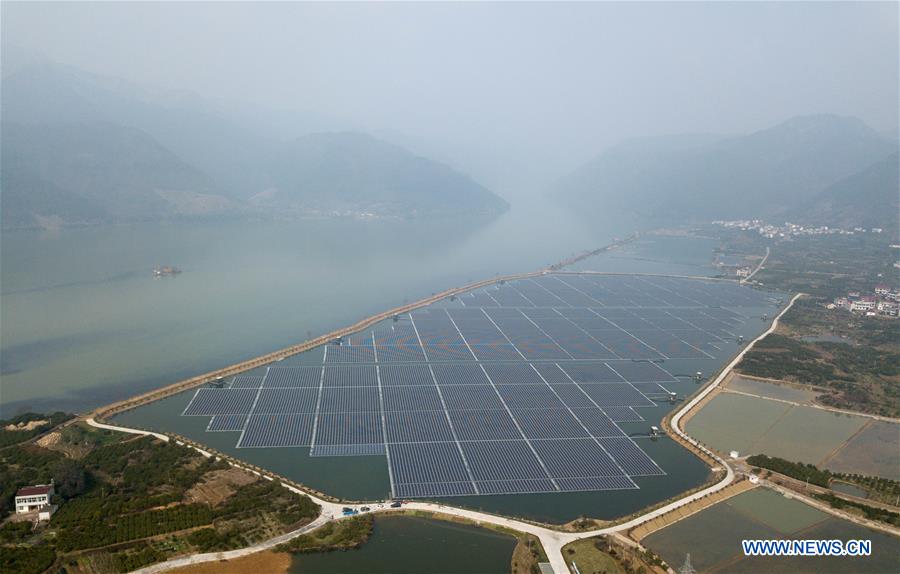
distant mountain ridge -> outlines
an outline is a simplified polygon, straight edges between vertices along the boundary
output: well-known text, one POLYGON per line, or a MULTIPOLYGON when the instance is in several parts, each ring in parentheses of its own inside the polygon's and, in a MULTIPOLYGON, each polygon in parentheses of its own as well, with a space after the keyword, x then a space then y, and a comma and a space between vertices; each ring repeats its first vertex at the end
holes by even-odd
POLYGON ((311 134, 297 139, 282 147, 272 164, 271 177, 272 187, 255 201, 259 204, 270 204, 295 208, 313 208, 339 211, 353 208, 375 213, 392 213, 408 216, 431 214, 456 215, 464 213, 497 212, 509 208, 506 202, 470 178, 448 166, 416 155, 400 147, 361 133, 345 132, 311 134))
POLYGON ((299 214, 370 213, 381 216, 419 216, 497 213, 509 207, 506 202, 465 175, 446 166, 363 134, 343 133, 319 134, 290 141, 249 128, 246 117, 230 117, 218 107, 187 98, 175 99, 149 94, 125 81, 97 76, 66 66, 43 62, 19 67, 2 81, 2 223, 5 228, 35 226, 49 220, 62 224, 86 224, 216 216, 294 216, 299 214))
POLYGON ((787 213, 787 217, 792 221, 817 225, 826 225, 843 228, 862 227, 868 229, 881 227, 897 239, 900 225, 900 154, 896 152, 856 173, 833 184, 797 208, 787 213))
POLYGON ((632 142, 614 147, 583 166, 561 181, 555 192, 579 210, 588 212, 606 209, 619 209, 662 220, 705 220, 713 218, 769 217, 789 211, 841 179, 847 177, 896 150, 896 143, 885 138, 856 118, 830 115, 813 115, 793 118, 770 128, 747 135, 691 143, 675 139, 632 142))

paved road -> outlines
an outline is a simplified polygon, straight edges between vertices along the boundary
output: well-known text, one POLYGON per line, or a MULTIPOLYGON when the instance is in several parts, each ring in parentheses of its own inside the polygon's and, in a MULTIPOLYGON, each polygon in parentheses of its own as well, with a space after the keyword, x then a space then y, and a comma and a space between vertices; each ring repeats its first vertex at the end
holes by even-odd
MULTIPOLYGON (((497 525, 536 536, 541 541, 555 574, 567 574, 569 570, 562 553, 563 546, 579 539, 623 532, 731 485, 737 475, 727 461, 705 447, 684 432, 680 426, 682 417, 720 385, 730 371, 757 342, 775 330, 780 319, 802 294, 797 294, 774 319, 770 327, 747 345, 720 373, 716 378, 675 413, 669 421, 671 431, 718 462, 726 472, 725 477, 715 484, 625 522, 608 527, 584 532, 563 532, 502 516, 466 509, 425 502, 413 502, 404 504, 403 509, 424 510, 460 517, 476 522, 497 525)), ((185 565, 236 558, 272 548, 283 542, 311 531, 332 520, 342 520, 342 509, 346 506, 357 509, 367 505, 375 512, 392 512, 398 510, 376 504, 347 505, 327 501, 286 485, 292 490, 308 496, 322 507, 322 513, 314 522, 297 530, 246 548, 226 552, 199 554, 154 565, 137 571, 142 574, 158 573, 185 565)), ((170 440, 166 435, 100 423, 91 419, 86 420, 92 426, 136 434, 151 434, 165 440, 170 440)), ((207 457, 213 455, 200 449, 196 449, 207 457)))

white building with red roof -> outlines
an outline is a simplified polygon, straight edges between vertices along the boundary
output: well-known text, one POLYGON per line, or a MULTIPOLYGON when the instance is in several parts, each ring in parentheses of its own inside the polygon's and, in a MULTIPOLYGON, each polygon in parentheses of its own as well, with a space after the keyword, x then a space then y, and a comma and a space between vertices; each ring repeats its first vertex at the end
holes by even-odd
POLYGON ((50 505, 50 500, 54 493, 54 486, 52 483, 48 485, 38 485, 20 488, 17 492, 15 498, 16 514, 22 514, 37 511, 43 507, 50 505))

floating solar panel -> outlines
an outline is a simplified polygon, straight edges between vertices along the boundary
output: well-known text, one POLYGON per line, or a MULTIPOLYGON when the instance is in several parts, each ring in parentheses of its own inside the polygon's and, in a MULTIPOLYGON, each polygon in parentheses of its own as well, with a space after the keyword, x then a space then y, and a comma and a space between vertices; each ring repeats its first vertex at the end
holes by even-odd
POLYGON ((470 470, 475 481, 498 480, 531 479, 548 480, 548 475, 526 441, 522 440, 512 441, 468 442, 460 443, 470 470))
POLYGON ((511 409, 540 409, 565 408, 565 406, 556 395, 551 388, 544 384, 539 385, 497 385, 498 392, 502 397, 507 406, 511 409))
POLYGON ((332 457, 355 456, 370 456, 385 455, 386 449, 383 443, 376 444, 328 445, 316 444, 310 449, 310 457, 332 457))
POLYGON ((376 351, 378 363, 415 362, 425 362, 426 358, 422 347, 417 345, 395 345, 393 346, 377 346, 376 351))
POLYGON ((500 364, 484 365, 484 369, 492 383, 496 385, 517 384, 522 384, 539 385, 545 382, 536 371, 527 363, 514 363, 512 364, 500 364))
POLYGON ((489 386, 490 382, 487 378, 484 372, 478 365, 459 364, 457 365, 433 365, 432 368, 436 382, 441 386, 458 385, 484 385, 489 386))
POLYGON ((496 409, 503 409, 504 405, 500 399, 492 386, 472 385, 454 385, 450 386, 441 386, 440 388, 447 410, 473 410, 496 409))
POLYGON ((495 345, 471 345, 470 348, 479 361, 499 361, 522 360, 522 356, 513 345, 505 344, 497 344, 495 345))
POLYGON ((184 416, 205 416, 225 414, 248 414, 256 397, 258 391, 254 389, 233 389, 201 388, 195 394, 193 398, 182 414, 184 416))
POLYGON ((477 360, 463 343, 458 345, 424 345, 425 354, 430 362, 446 362, 473 361, 477 360))
POLYGON ((325 356, 325 364, 342 363, 371 363, 375 362, 375 352, 372 346, 359 345, 355 346, 342 346, 331 345, 325 356))
POLYGON ((653 363, 645 361, 640 362, 632 361, 613 361, 606 364, 627 381, 632 383, 639 382, 666 382, 677 381, 674 377, 663 368, 653 363))
POLYGON ((534 440, 530 442, 553 478, 575 478, 624 475, 624 473, 610 456, 593 438, 583 439, 547 440, 534 440))
POLYGON ((572 478, 557 478, 555 481, 562 492, 600 491, 605 490, 615 490, 638 489, 638 487, 628 476, 622 475, 617 476, 588 477, 572 478))
POLYGON ((445 411, 441 410, 428 411, 388 412, 384 413, 388 443, 423 442, 430 442, 453 441, 454 439, 445 411))
POLYGON ((415 330, 411 324, 399 324, 391 327, 375 331, 374 335, 375 345, 380 346, 409 345, 418 345, 419 341, 415 330))
POLYGON ((620 382, 624 380, 605 363, 569 363, 560 365, 572 380, 578 383, 620 382))
POLYGON ((373 387, 377 386, 377 373, 374 365, 368 365, 366 366, 328 366, 324 368, 323 383, 324 387, 373 387))
POLYGON ((237 445, 237 448, 288 447, 310 446, 315 415, 307 414, 291 414, 289 415, 253 415, 249 417, 246 428, 242 434, 237 445))
POLYGON ((238 447, 310 447, 311 457, 387 455, 394 497, 426 497, 563 492, 638 488, 629 476, 660 475, 664 471, 616 423, 644 421, 636 407, 653 407, 669 398, 665 385, 676 380, 664 366, 648 360, 710 358, 735 340, 732 333, 747 317, 720 306, 761 305, 768 296, 731 284, 657 277, 552 274, 482 289, 386 320, 368 330, 346 336, 340 345, 330 344, 236 376, 228 389, 204 388, 195 393, 183 414, 210 417, 208 431, 241 431, 238 447))
POLYGON ((664 471, 630 439, 625 437, 619 438, 604 438, 599 440, 607 451, 616 461, 629 476, 644 476, 665 475, 664 471))
POLYGON ((306 388, 277 388, 273 389, 263 388, 260 392, 253 410, 253 414, 276 414, 315 413, 318 394, 318 389, 306 388))
POLYGON ((529 439, 583 438, 589 437, 588 433, 568 409, 514 409, 511 413, 518 423, 524 435, 529 439))
POLYGON ((395 488, 399 492, 412 492, 408 496, 441 496, 440 492, 450 492, 449 495, 474 494, 474 489, 458 447, 455 442, 444 442, 440 443, 403 443, 389 445, 390 466, 395 488), (434 486, 430 491, 423 489, 416 494, 416 487, 411 487, 405 490, 400 485, 442 484, 468 484, 468 488, 461 492, 458 488, 434 486))
POLYGON ((316 424, 315 445, 348 445, 371 444, 383 444, 384 439, 381 416, 376 412, 357 412, 353 413, 320 413, 316 424))
POLYGON ((322 389, 319 405, 319 413, 375 412, 380 411, 380 405, 378 389, 373 387, 343 387, 341 388, 326 388, 322 389))
POLYGON ((298 367, 272 367, 268 369, 264 386, 268 388, 291 387, 300 387, 315 388, 319 387, 321 379, 322 367, 296 366, 298 367))
POLYGON ((597 408, 590 397, 584 393, 580 387, 574 384, 555 384, 550 386, 568 408, 597 408))
POLYGON ((444 497, 465 496, 477 494, 472 482, 468 481, 463 482, 437 483, 408 483, 394 484, 393 493, 394 498, 425 498, 444 497))
POLYGON ((522 435, 509 413, 505 410, 447 410, 457 437, 461 441, 490 441, 522 439, 522 435))
POLYGON ((217 415, 212 417, 207 427, 207 432, 241 431, 244 427, 247 417, 246 415, 217 415))
POLYGON ((624 406, 641 406, 652 407, 656 405, 631 385, 626 383, 584 383, 579 385, 584 391, 600 408, 624 406))
POLYGON ((384 411, 444 410, 437 387, 432 384, 431 386, 400 386, 384 387, 382 391, 384 411))
POLYGON ((623 406, 603 406, 603 410, 610 419, 617 423, 624 422, 641 422, 645 420, 640 414, 631 407, 623 406))
POLYGON ((382 365, 378 367, 378 371, 382 387, 395 386, 434 386, 434 380, 427 365, 382 365))
POLYGON ((586 428, 591 435, 596 438, 607 437, 624 436, 625 433, 615 424, 614 420, 603 411, 593 408, 572 408, 573 413, 586 428))
POLYGON ((262 384, 263 380, 263 376, 249 375, 239 375, 234 378, 230 388, 234 389, 253 388, 251 389, 259 388, 262 384))

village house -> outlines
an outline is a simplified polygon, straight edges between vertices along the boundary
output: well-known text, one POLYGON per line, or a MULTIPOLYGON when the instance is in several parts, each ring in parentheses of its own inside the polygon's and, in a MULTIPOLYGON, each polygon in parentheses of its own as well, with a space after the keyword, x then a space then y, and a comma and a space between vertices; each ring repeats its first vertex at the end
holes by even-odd
POLYGON ((25 514, 41 510, 45 507, 49 507, 51 497, 55 494, 54 490, 54 486, 52 483, 48 485, 39 485, 24 487, 18 490, 15 497, 16 514, 25 514))

